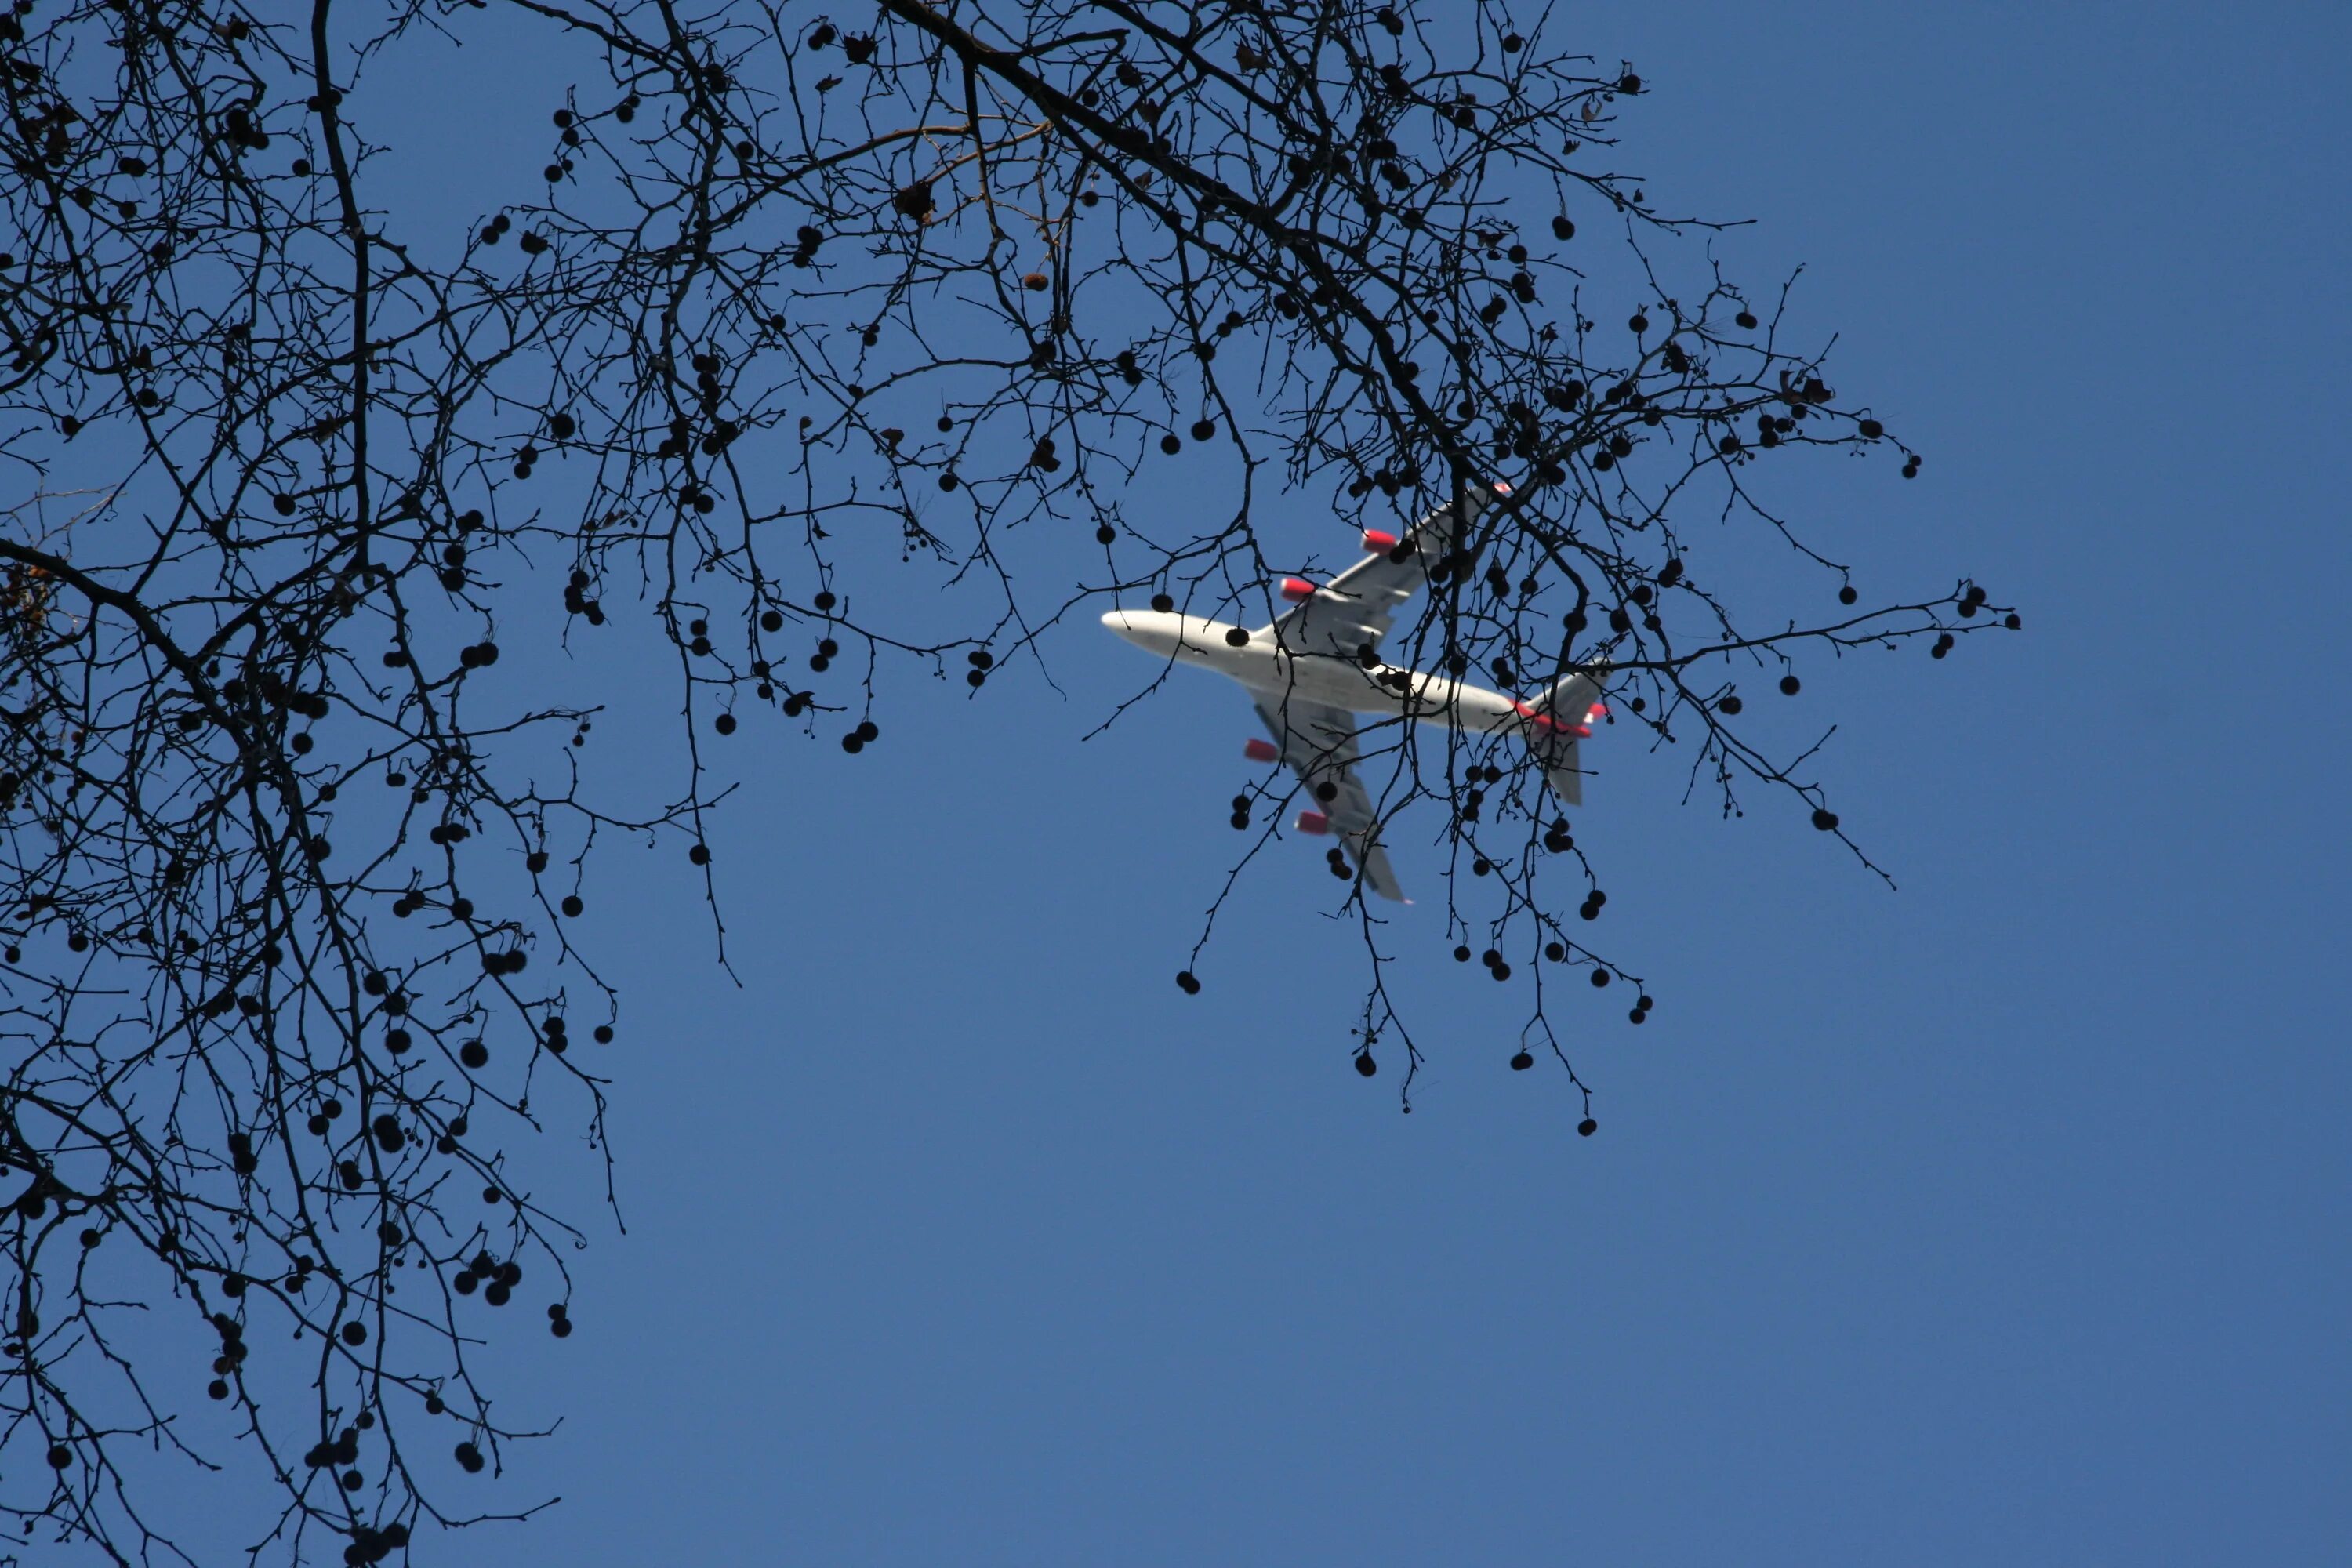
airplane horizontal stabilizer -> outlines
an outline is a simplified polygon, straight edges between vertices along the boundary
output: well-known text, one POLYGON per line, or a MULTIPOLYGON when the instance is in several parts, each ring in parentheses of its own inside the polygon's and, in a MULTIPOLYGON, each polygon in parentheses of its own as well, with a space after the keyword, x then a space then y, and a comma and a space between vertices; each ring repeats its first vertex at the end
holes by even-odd
POLYGON ((1527 735, 1529 746, 1545 773, 1551 791, 1565 805, 1581 805, 1581 771, 1579 764, 1579 742, 1590 733, 1591 722, 1607 711, 1600 700, 1601 688, 1591 675, 1580 670, 1557 681, 1547 695, 1530 710, 1527 735))

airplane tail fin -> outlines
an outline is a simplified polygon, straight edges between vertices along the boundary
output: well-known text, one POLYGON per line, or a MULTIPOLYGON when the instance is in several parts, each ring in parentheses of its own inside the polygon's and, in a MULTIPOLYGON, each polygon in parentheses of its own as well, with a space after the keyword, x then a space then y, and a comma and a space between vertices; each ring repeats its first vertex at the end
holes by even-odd
POLYGON ((1582 773, 1579 765, 1579 742, 1591 735, 1591 723, 1606 713, 1599 685, 1592 676, 1581 670, 1559 679, 1539 701, 1525 710, 1528 744, 1545 772, 1552 792, 1565 805, 1580 806, 1582 773))

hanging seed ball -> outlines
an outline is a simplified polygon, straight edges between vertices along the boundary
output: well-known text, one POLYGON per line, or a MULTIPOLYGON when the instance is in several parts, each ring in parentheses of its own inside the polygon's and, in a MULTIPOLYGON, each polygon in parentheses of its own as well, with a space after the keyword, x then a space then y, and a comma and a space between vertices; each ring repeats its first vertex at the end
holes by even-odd
POLYGON ((1533 1058, 1529 1052, 1523 1048, 1509 1058, 1509 1066, 1513 1071, 1525 1071, 1533 1065, 1533 1058))
POLYGON ((1201 983, 1191 971, 1181 971, 1176 977, 1176 983, 1181 990, 1187 994, 1197 994, 1201 988, 1201 983))
POLYGON ((1174 607, 1174 600, 1170 595, 1162 593, 1153 595, 1150 605, 1153 611, 1163 614, 1171 612, 1174 607))
POLYGON ((1378 1068, 1376 1061, 1369 1052, 1359 1053, 1355 1058, 1355 1067, 1359 1075, 1368 1079, 1376 1075, 1378 1068))
POLYGON ((1837 815, 1825 809, 1816 809, 1811 816, 1812 824, 1817 830, 1827 832, 1835 830, 1839 824, 1839 818, 1837 815))
POLYGON ((1216 435, 1216 427, 1213 420, 1202 418, 1192 425, 1191 433, 1194 440, 1203 442, 1211 440, 1216 435))
POLYGON ((1237 626, 1229 629, 1225 635, 1225 639, 1229 646, 1239 647, 1246 646, 1250 639, 1248 631, 1237 626))
POLYGON ((1794 696, 1801 690, 1801 683, 1797 676, 1790 674, 1783 677, 1779 683, 1780 689, 1784 695, 1794 696))
POLYGON ((1840 588, 1838 595, 1841 605, 1851 605, 1855 604, 1858 598, 1858 592, 1849 584, 1840 588))
POLYGON ((1580 1122, 1577 1129, 1580 1135, 1588 1137, 1593 1134, 1597 1130, 1597 1121, 1588 1116, 1580 1122))
POLYGON ((1167 455, 1174 455, 1181 451, 1182 444, 1181 438, 1171 432, 1163 436, 1160 443, 1160 448, 1167 455))

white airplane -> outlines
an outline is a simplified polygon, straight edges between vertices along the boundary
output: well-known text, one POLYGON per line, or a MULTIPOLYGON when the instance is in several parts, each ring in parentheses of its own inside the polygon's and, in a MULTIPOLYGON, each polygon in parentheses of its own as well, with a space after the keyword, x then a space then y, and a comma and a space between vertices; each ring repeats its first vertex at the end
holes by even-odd
MULTIPOLYGON (((1378 837, 1379 822, 1358 773, 1357 713, 1376 713, 1478 734, 1517 731, 1527 741, 1561 802, 1580 805, 1578 743, 1606 711, 1591 673, 1568 674, 1532 704, 1462 681, 1385 664, 1377 652, 1396 612, 1453 552, 1463 532, 1450 503, 1420 521, 1402 540, 1382 531, 1365 531, 1361 539, 1368 556, 1324 585, 1290 576, 1280 590, 1296 606, 1257 631, 1177 612, 1112 610, 1101 624, 1157 657, 1223 673, 1247 689, 1274 741, 1251 740, 1244 752, 1253 762, 1286 762, 1322 805, 1297 820, 1302 832, 1336 833, 1366 884, 1382 898, 1407 902, 1378 837)), ((1466 497, 1470 522, 1484 507, 1487 493, 1475 487, 1466 497)))

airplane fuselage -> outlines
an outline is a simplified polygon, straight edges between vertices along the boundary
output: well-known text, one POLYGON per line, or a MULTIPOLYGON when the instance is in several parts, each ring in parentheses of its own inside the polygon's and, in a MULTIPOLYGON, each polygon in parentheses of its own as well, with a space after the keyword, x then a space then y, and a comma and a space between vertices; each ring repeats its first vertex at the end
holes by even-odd
POLYGON ((1422 723, 1475 732, 1496 732, 1541 721, 1528 706, 1507 696, 1450 677, 1428 674, 1376 661, 1370 663, 1280 647, 1271 628, 1255 635, 1224 623, 1173 612, 1115 610, 1102 616, 1102 624, 1128 641, 1173 663, 1213 670, 1238 682, 1272 707, 1286 699, 1340 708, 1357 713, 1402 714, 1422 723))

